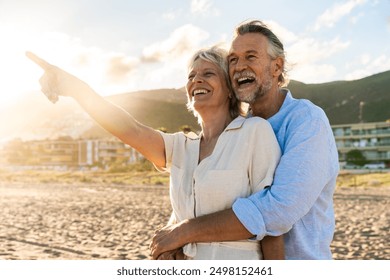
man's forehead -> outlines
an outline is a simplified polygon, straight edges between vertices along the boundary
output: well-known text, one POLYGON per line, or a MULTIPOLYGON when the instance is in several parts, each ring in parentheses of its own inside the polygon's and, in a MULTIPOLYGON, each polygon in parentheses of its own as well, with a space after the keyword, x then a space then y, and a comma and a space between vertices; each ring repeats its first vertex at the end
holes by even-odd
POLYGON ((236 53, 256 53, 260 51, 261 46, 258 44, 250 44, 241 43, 237 44, 232 44, 229 50, 228 56, 236 53))
POLYGON ((255 33, 247 33, 249 34, 239 35, 234 38, 231 44, 229 51, 229 55, 236 52, 258 52, 263 48, 265 41, 266 43, 266 39, 263 35, 255 33))

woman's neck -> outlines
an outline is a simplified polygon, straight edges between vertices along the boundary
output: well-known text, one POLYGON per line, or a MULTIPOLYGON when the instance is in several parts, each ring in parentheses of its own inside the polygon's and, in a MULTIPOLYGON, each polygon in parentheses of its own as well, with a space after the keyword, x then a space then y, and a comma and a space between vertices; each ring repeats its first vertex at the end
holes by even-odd
POLYGON ((219 113, 215 112, 215 113, 209 116, 203 116, 202 121, 202 135, 200 143, 199 158, 199 163, 204 159, 212 154, 219 137, 232 120, 232 118, 229 113, 225 112, 226 113, 219 113))
POLYGON ((215 113, 208 116, 206 116, 202 117, 202 140, 206 142, 211 141, 211 140, 219 137, 221 133, 222 133, 232 120, 232 117, 227 113, 221 113, 215 112, 215 113))

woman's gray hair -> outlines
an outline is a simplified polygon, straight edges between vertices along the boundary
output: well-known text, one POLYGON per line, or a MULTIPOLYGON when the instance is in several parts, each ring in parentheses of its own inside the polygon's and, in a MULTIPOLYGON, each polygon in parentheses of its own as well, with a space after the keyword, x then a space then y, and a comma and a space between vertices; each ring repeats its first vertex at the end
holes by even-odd
MULTIPOLYGON (((229 98, 229 110, 230 114, 233 119, 240 115, 244 115, 241 101, 238 100, 233 91, 230 80, 229 74, 227 57, 228 53, 225 49, 217 46, 212 47, 198 50, 192 57, 189 61, 188 65, 188 69, 192 68, 195 62, 199 59, 209 62, 215 65, 222 70, 224 79, 225 79, 227 85, 229 98)), ((199 123, 201 122, 201 118, 194 109, 192 102, 189 101, 187 104, 187 108, 194 113, 197 118, 199 123)))
POLYGON ((279 86, 286 86, 288 83, 286 64, 286 58, 283 44, 279 39, 270 29, 266 24, 259 20, 249 20, 243 22, 236 27, 234 37, 235 37, 249 33, 259 33, 266 37, 269 43, 267 51, 271 58, 274 59, 281 57, 283 60, 283 67, 282 72, 278 78, 279 86))

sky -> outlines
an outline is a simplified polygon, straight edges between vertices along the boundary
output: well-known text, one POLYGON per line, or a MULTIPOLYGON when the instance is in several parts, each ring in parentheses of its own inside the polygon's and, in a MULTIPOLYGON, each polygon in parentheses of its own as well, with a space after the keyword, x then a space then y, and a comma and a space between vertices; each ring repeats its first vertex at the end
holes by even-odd
POLYGON ((289 78, 306 83, 321 83, 339 80, 355 80, 377 73, 390 70, 390 0, 299 0, 295 1, 279 0, 266 1, 260 0, 147 0, 137 1, 115 0, 0 0, 0 109, 16 102, 27 95, 40 90, 39 79, 43 71, 25 57, 25 51, 31 51, 52 63, 83 79, 102 95, 108 95, 141 90, 184 87, 186 80, 187 60, 199 48, 220 44, 228 48, 236 25, 247 19, 262 19, 279 36, 284 44, 289 66, 289 78))

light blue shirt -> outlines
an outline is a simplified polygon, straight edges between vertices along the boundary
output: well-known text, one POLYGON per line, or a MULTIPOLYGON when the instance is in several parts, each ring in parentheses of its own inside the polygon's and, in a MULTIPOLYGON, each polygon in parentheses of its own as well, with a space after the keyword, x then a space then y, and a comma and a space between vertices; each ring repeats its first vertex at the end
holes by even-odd
POLYGON ((276 171, 272 186, 247 198, 239 198, 233 205, 233 211, 244 226, 260 240, 266 235, 276 236, 284 234, 286 259, 332 259, 330 245, 333 238, 335 223, 333 204, 333 196, 339 169, 338 154, 333 133, 324 111, 307 100, 299 99, 294 99, 288 91, 283 104, 278 113, 268 119, 275 133, 282 151, 282 156, 276 171))

